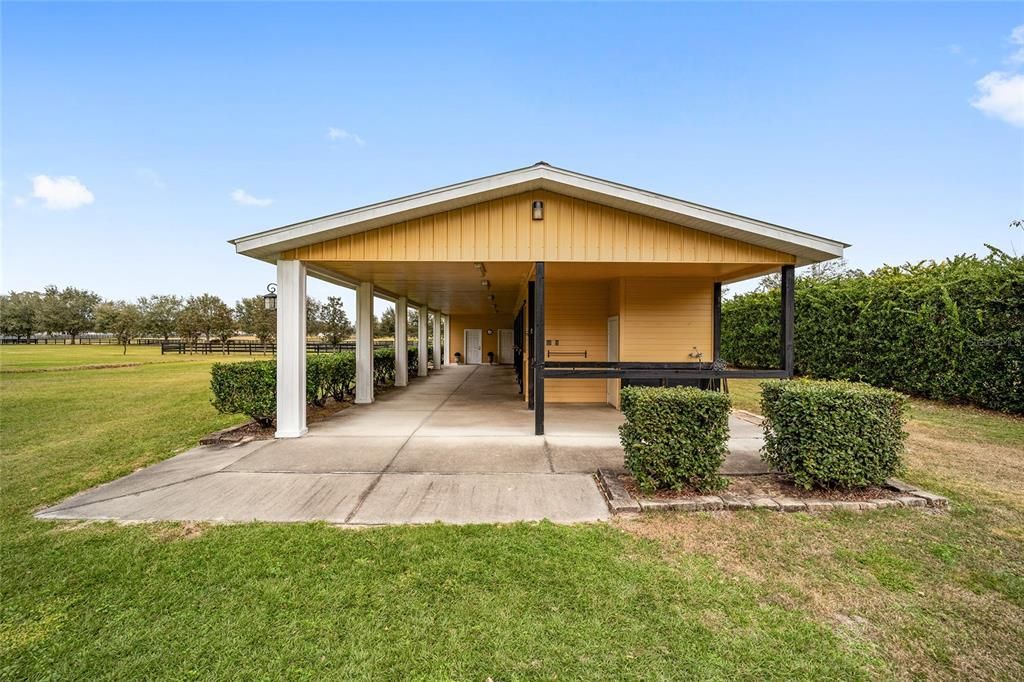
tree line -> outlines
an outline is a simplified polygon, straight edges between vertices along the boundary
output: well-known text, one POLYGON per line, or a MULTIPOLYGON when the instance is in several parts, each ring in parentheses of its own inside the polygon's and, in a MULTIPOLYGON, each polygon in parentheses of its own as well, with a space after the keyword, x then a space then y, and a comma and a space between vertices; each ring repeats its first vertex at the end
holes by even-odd
MULTIPOLYGON (((241 334, 253 336, 263 343, 272 342, 276 336, 276 312, 267 310, 262 296, 243 298, 231 306, 218 296, 207 293, 196 296, 157 295, 141 297, 134 301, 105 300, 93 291, 71 287, 48 286, 42 291, 12 291, 0 297, 0 335, 21 340, 40 334, 69 336, 73 345, 81 335, 95 332, 111 334, 125 347, 135 338, 146 337, 167 340, 173 337, 190 342, 218 340, 222 342, 241 334)), ((307 333, 321 337, 328 343, 337 344, 353 337, 354 329, 340 297, 331 296, 322 302, 312 298, 307 298, 307 333)), ((392 306, 374 319, 375 337, 393 337, 395 329, 395 312, 392 306)), ((418 321, 417 311, 411 310, 409 326, 411 336, 415 338, 418 321)))

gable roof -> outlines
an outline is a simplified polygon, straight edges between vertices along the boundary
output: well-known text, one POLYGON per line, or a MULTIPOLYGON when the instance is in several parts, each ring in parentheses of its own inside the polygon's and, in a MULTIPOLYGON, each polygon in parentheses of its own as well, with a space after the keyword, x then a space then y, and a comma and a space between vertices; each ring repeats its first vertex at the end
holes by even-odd
POLYGON ((283 251, 396 223, 532 190, 543 189, 718 235, 793 254, 800 265, 841 257, 848 244, 801 231, 563 169, 541 162, 531 166, 467 181, 295 223, 230 240, 237 253, 272 262, 283 251))

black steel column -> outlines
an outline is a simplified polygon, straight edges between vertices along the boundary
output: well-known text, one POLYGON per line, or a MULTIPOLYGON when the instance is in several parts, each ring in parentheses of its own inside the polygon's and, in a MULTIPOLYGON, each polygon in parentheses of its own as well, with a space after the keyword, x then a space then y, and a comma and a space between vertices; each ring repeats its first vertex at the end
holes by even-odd
POLYGON ((720 361, 721 349, 721 315, 722 293, 722 282, 715 282, 713 293, 713 361, 720 361))
POLYGON ((795 306, 794 292, 795 282, 795 265, 784 265, 781 269, 781 327, 780 368, 787 372, 787 376, 792 377, 794 370, 794 328, 795 306))
POLYGON ((527 371, 528 395, 528 409, 534 410, 534 400, 535 378, 534 363, 535 345, 534 341, 535 335, 535 283, 529 280, 528 285, 527 314, 527 335, 525 348, 528 352, 529 360, 527 371))
POLYGON ((533 360, 534 372, 533 387, 535 419, 535 435, 544 435, 544 383, 545 339, 545 265, 542 261, 536 263, 534 294, 534 311, 535 319, 531 318, 532 325, 534 330, 533 360))

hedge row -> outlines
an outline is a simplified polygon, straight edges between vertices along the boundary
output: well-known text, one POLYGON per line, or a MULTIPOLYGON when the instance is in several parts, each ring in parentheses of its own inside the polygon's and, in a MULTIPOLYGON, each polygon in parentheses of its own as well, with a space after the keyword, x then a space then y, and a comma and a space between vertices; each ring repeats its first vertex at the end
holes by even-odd
POLYGON ((851 382, 794 380, 762 382, 761 410, 764 417, 765 442, 761 458, 775 468, 791 475, 797 484, 808 489, 818 486, 847 488, 880 485, 887 479, 902 473, 905 433, 903 429, 907 406, 907 397, 894 391, 851 382))
POLYGON ((731 403, 728 394, 688 387, 626 387, 621 390, 621 409, 626 421, 620 428, 620 437, 625 453, 625 465, 642 490, 669 489, 678 490, 690 485, 703 492, 722 488, 727 481, 717 473, 727 453, 728 419, 731 403))
MULTIPOLYGON (((795 290, 795 372, 817 378, 861 381, 922 397, 974 404, 1013 413, 1024 413, 1024 257, 1011 256, 991 247, 987 257, 961 256, 945 261, 881 268, 868 274, 857 271, 797 278, 795 290)), ((739 367, 777 367, 779 355, 779 290, 777 286, 734 297, 722 304, 722 358, 739 367)))
MULTIPOLYGON (((276 366, 274 360, 212 364, 211 371, 212 405, 222 413, 245 414, 264 426, 272 425, 276 415, 276 366)), ((331 396, 339 401, 352 394, 355 386, 355 354, 352 350, 335 353, 307 355, 306 390, 308 404, 323 406, 331 396)), ((374 353, 374 379, 377 386, 392 383, 395 377, 395 355, 393 349, 376 349, 374 353)), ((412 363, 415 349, 411 349, 410 354, 410 371, 416 371, 412 363)))

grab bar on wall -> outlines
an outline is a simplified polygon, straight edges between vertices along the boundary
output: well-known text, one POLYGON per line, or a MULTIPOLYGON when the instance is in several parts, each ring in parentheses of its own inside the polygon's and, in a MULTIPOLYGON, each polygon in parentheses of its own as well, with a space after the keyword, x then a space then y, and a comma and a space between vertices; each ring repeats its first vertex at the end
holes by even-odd
POLYGON ((582 357, 587 358, 587 350, 579 351, 559 351, 547 350, 547 357, 564 356, 578 356, 582 355, 582 357))

